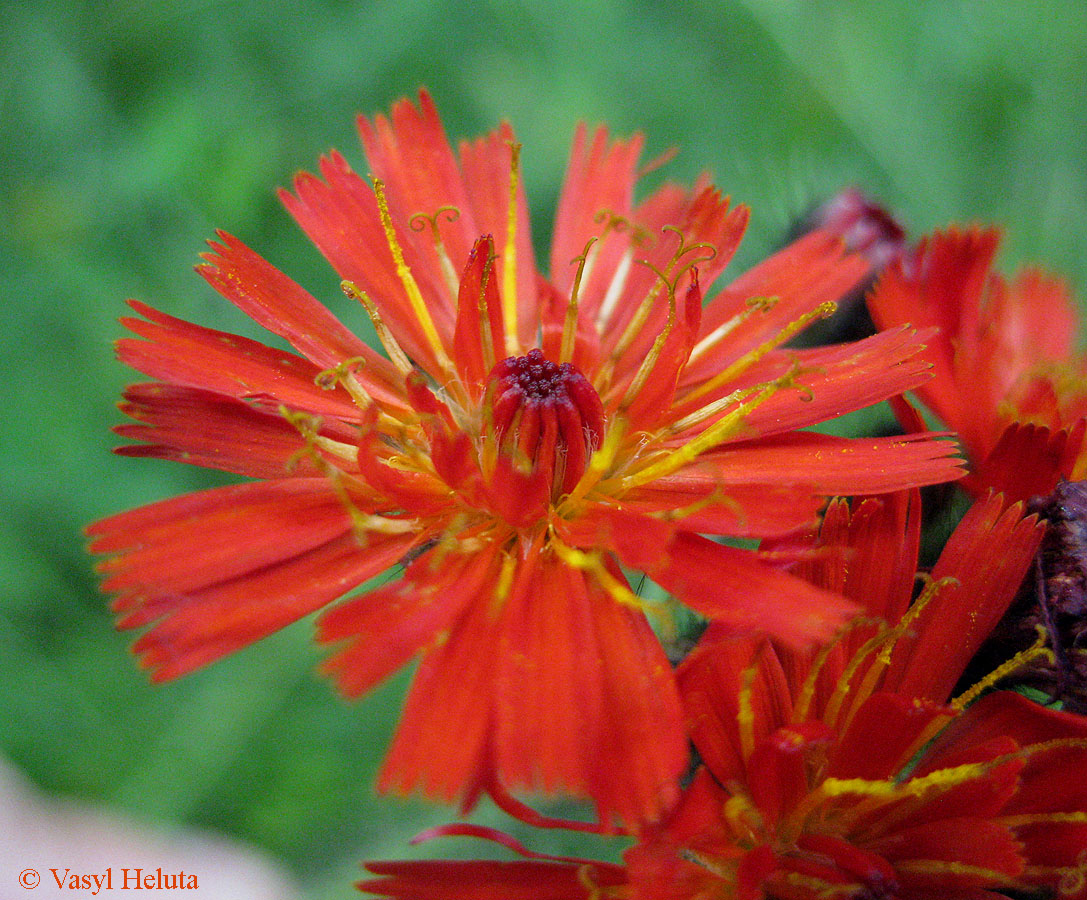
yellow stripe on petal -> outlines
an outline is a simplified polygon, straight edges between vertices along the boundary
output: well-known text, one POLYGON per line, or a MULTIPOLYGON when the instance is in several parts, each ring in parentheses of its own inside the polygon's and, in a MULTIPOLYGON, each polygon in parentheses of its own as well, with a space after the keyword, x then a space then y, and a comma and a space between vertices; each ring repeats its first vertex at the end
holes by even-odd
POLYGON ((517 261, 516 247, 518 210, 517 197, 519 178, 519 162, 521 147, 520 143, 511 143, 511 162, 507 219, 507 230, 505 251, 503 255, 503 281, 502 304, 506 346, 506 352, 510 355, 517 355, 520 349, 518 334, 517 261))
POLYGON ((398 275, 407 295, 412 310, 432 350, 439 365, 446 374, 453 374, 454 370, 417 283, 404 259, 403 252, 396 235, 390 212, 383 182, 374 178, 373 184, 382 224, 398 275))

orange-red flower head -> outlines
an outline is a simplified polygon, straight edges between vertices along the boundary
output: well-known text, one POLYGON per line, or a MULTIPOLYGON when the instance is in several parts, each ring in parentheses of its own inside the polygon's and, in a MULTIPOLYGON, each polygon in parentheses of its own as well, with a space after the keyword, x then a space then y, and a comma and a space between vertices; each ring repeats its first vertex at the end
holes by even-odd
POLYGON ((669 822, 651 829, 626 856, 634 900, 687 900, 702 896, 807 900, 825 896, 876 898, 975 898, 987 892, 1061 888, 1069 896, 1083 896, 1087 874, 1087 791, 1057 789, 1056 779, 1087 764, 1087 719, 1039 707, 1018 694, 998 692, 974 699, 997 680, 1045 649, 1034 647, 958 697, 948 699, 965 664, 1012 599, 1037 545, 1041 528, 996 497, 975 506, 955 532, 919 598, 909 605, 908 574, 916 547, 916 503, 899 497, 881 509, 864 504, 851 519, 840 506, 827 515, 820 546, 840 552, 814 558, 808 574, 824 584, 837 583, 849 597, 866 593, 865 612, 824 649, 799 654, 750 639, 708 640, 685 662, 679 675, 693 733, 705 764, 669 822), (868 568, 881 558, 883 569, 868 568))
POLYGON ((878 327, 889 328, 908 322, 917 327, 937 326, 940 333, 931 339, 935 377, 917 390, 921 398, 962 439, 974 469, 963 484, 979 496, 993 487, 1018 500, 1051 493, 1059 477, 1081 480, 1087 476, 1087 358, 1075 352, 1076 314, 1066 285, 1060 279, 1031 267, 1009 279, 992 270, 1001 235, 997 229, 972 228, 934 233, 887 268, 869 297, 869 308, 878 327))
POLYGON ((482 792, 510 787, 562 791, 593 799, 603 821, 653 819, 672 801, 688 754, 675 678, 623 567, 642 570, 695 611, 734 630, 764 629, 792 646, 828 636, 851 608, 842 598, 706 536, 774 537, 810 524, 830 494, 880 492, 958 477, 952 445, 926 436, 851 441, 797 430, 917 386, 928 376, 920 336, 900 327, 856 344, 800 352, 783 344, 865 275, 866 264, 823 231, 809 234, 725 286, 704 305, 703 288, 723 273, 748 218, 705 181, 688 190, 669 183, 641 202, 633 199, 641 142, 578 130, 559 207, 548 279, 536 270, 515 140, 508 125, 453 152, 429 96, 358 125, 374 179, 365 181, 336 152, 321 160, 319 177, 299 174, 284 201, 369 319, 385 354, 365 345, 309 294, 235 238, 221 234, 199 271, 220 293, 298 351, 288 352, 178 320, 137 302, 119 357, 156 381, 129 388, 123 409, 139 423, 118 429, 140 443, 122 452, 212 466, 257 479, 124 512, 89 528, 123 628, 148 627, 134 647, 156 679, 176 678, 326 605, 401 562, 403 575, 324 612, 318 635, 337 649, 326 667, 349 695, 364 692, 416 656, 421 662, 381 779, 382 786, 470 804, 482 792))
POLYGON ((1087 719, 1042 707, 1011 691, 980 694, 1043 647, 1019 656, 974 687, 949 699, 963 666, 1012 598, 1037 544, 1041 528, 997 497, 974 507, 955 533, 918 599, 909 601, 919 534, 916 496, 900 495, 885 502, 865 501, 850 514, 843 503, 832 506, 807 566, 807 576, 842 590, 864 607, 863 613, 822 649, 795 652, 763 639, 710 633, 680 668, 680 683, 692 735, 703 763, 667 819, 639 830, 621 868, 587 860, 539 857, 503 835, 470 826, 451 826, 431 833, 482 837, 500 843, 532 862, 373 862, 361 889, 400 900, 510 897, 515 872, 526 870, 522 897, 570 900, 815 900, 832 896, 862 900, 971 900, 1006 895, 1087 898, 1087 782, 1076 775, 1087 765, 1087 719), (458 867, 471 867, 471 888, 456 881, 458 867))

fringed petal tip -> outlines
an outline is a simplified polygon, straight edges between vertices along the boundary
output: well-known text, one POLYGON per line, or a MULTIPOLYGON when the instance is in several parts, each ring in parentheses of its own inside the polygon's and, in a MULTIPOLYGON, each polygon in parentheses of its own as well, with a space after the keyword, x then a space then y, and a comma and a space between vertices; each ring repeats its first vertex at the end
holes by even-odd
POLYGON ((963 486, 976 496, 991 490, 1002 493, 1009 502, 1026 501, 1051 495, 1060 480, 1081 480, 1087 473, 1087 419, 1079 419, 1069 427, 1056 430, 1037 424, 1013 422, 1004 430, 992 452, 978 464, 976 471, 963 480, 963 486))

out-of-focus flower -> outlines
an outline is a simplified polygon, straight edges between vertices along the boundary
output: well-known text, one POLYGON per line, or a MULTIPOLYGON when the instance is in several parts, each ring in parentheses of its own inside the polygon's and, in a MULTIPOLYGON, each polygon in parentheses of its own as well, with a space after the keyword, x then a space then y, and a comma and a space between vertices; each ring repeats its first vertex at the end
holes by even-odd
POLYGON ((841 190, 816 208, 807 219, 807 229, 822 229, 841 236, 847 248, 865 256, 874 271, 878 272, 901 255, 907 248, 906 233, 899 221, 886 209, 855 186, 849 186, 841 190))
POLYGON ((797 342, 805 346, 814 346, 860 339, 869 336, 875 330, 864 301, 865 296, 884 267, 907 250, 906 231, 892 214, 856 187, 851 186, 842 189, 815 208, 792 229, 794 238, 817 229, 840 236, 847 250, 861 254, 871 266, 868 275, 838 301, 839 310, 834 316, 816 323, 797 338, 797 342))
POLYGON ((1029 507, 1046 521, 1046 533, 1035 560, 1035 567, 1024 583, 1016 600, 972 664, 970 672, 982 671, 995 660, 1005 659, 1036 641, 1039 627, 1047 634, 1052 655, 1037 658, 1016 673, 1018 682, 1045 692, 1064 708, 1082 714, 1087 714, 1087 482, 1061 481, 1051 496, 1035 499, 1029 507))
MULTIPOLYGON (((1047 897, 1087 897, 1087 782, 1075 776, 1087 763, 1087 719, 1038 706, 1017 693, 998 691, 975 698, 1033 655, 1047 652, 1040 645, 1008 663, 961 695, 948 699, 964 665, 1010 601, 1037 545, 1042 529, 1017 506, 1006 509, 1000 496, 975 505, 955 532, 917 600, 909 602, 918 542, 918 511, 915 495, 864 501, 851 516, 843 502, 831 507, 805 574, 826 587, 835 587, 864 606, 864 612, 824 648, 799 654, 760 639, 709 634, 680 668, 679 678, 693 737, 703 762, 673 813, 662 823, 645 828, 625 855, 625 880, 609 865, 551 859, 523 898, 623 897, 629 900, 703 900, 709 898, 796 900, 837 897, 861 900, 973 900, 1044 889, 1047 897)), ((439 896, 425 888, 444 875, 440 862, 373 863, 363 889, 402 900, 439 896)), ((443 898, 500 898, 505 864, 476 863, 476 893, 463 892, 447 882, 443 898)))
POLYGON ((1087 358, 1075 352, 1076 315, 1065 283, 1035 268, 1026 268, 1008 280, 992 269, 1001 234, 990 227, 936 232, 887 268, 869 297, 869 308, 876 325, 885 329, 908 322, 918 327, 939 326, 939 335, 933 339, 934 378, 916 391, 931 410, 960 435, 972 464, 972 471, 962 484, 978 495, 993 487, 1014 500, 1050 495, 1060 477, 1077 480, 1087 477, 1087 452, 1084 419, 1087 414, 1087 358))
POLYGON ((651 831, 626 855, 634 898, 692 898, 722 881, 739 897, 976 898, 990 891, 1061 887, 1069 894, 1084 890, 1087 790, 1060 784, 1087 762, 1087 720, 1043 708, 1012 692, 995 692, 971 703, 985 688, 1044 650, 1037 645, 954 699, 948 698, 964 667, 1012 599, 1038 544, 1042 529, 1017 506, 1005 510, 1000 496, 976 504, 954 533, 919 597, 909 604, 918 536, 916 503, 899 495, 881 504, 868 500, 850 517, 842 504, 831 508, 818 544, 830 554, 806 563, 809 577, 864 604, 865 612, 820 652, 796 653, 753 639, 707 641, 685 664, 679 676, 696 744, 705 763, 670 821, 651 831))
POLYGON ((639 204, 632 199, 642 142, 578 130, 557 215, 548 281, 536 270, 513 133, 507 125, 453 153, 429 96, 358 125, 374 179, 369 185, 336 152, 321 160, 321 178, 302 173, 282 199, 371 319, 386 355, 367 347, 308 293, 233 237, 221 234, 199 271, 220 293, 297 350, 300 356, 178 320, 138 302, 126 325, 138 336, 118 342, 120 359, 158 381, 129 388, 123 410, 140 422, 118 430, 141 443, 121 451, 221 468, 258 480, 185 496, 111 517, 88 529, 123 628, 149 627, 134 647, 157 681, 178 676, 284 627, 402 561, 403 576, 330 610, 318 621, 319 639, 337 646, 326 667, 347 694, 361 694, 417 655, 422 659, 379 784, 467 805, 493 787, 561 791, 593 799, 602 822, 651 820, 672 800, 688 755, 674 675, 620 566, 643 571, 697 612, 733 631, 760 628, 796 646, 830 635, 851 607, 842 599, 704 535, 770 538, 812 523, 829 494, 881 492, 959 477, 953 444, 930 438, 847 440, 797 430, 918 386, 928 377, 921 336, 902 326, 853 345, 800 352, 780 347, 865 274, 865 262, 823 231, 807 235, 723 288, 703 307, 702 286, 718 279, 741 239, 748 216, 702 180, 691 191, 668 183, 639 204))

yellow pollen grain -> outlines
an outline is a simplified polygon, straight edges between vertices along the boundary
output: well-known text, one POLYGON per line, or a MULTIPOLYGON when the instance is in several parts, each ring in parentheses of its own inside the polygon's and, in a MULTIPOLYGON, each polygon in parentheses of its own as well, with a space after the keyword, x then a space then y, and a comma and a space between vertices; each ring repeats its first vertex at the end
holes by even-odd
POLYGON ((398 275, 407 295, 413 312, 441 368, 447 372, 452 372, 453 368, 422 295, 418 285, 404 259, 403 252, 397 238, 389 210, 383 182, 374 178, 373 184, 382 224, 398 275))

